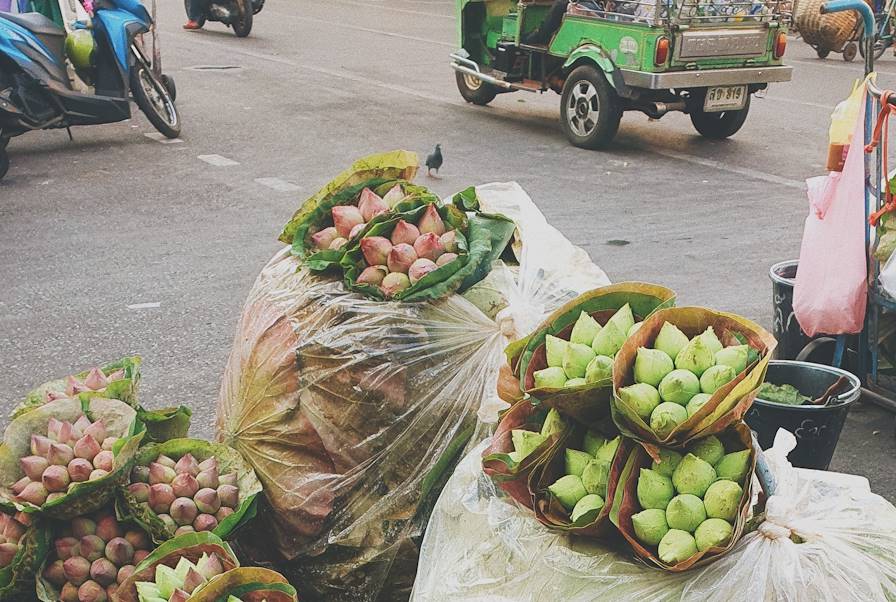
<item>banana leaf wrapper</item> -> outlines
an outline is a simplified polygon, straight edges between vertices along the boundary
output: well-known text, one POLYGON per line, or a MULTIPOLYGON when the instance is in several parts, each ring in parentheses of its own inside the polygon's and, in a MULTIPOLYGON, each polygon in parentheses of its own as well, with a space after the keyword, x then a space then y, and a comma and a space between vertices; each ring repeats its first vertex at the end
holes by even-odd
MULTIPOLYGON (((124 372, 122 377, 108 383, 106 387, 100 390, 83 392, 72 397, 87 399, 94 397, 101 397, 109 399, 117 399, 136 407, 140 373, 141 358, 137 356, 131 356, 100 366, 100 370, 107 377, 119 371, 124 372)), ((51 401, 49 396, 65 395, 68 377, 64 377, 43 384, 29 392, 21 403, 15 407, 11 413, 9 418, 14 419, 30 411, 51 401)), ((89 375, 89 369, 71 376, 81 381, 89 375)))
POLYGON ((623 435, 645 443, 653 457, 658 458, 657 446, 679 449, 694 441, 720 432, 742 419, 752 404, 764 379, 769 361, 777 344, 776 339, 759 325, 743 317, 700 307, 679 307, 661 310, 650 316, 624 344, 616 356, 613 368, 613 392, 612 413, 614 421, 623 435), (676 326, 691 339, 711 326, 724 346, 747 344, 760 356, 734 379, 713 393, 711 399, 693 415, 673 429, 666 438, 660 439, 642 418, 618 396, 618 390, 633 383, 634 361, 639 347, 651 347, 663 324, 668 321, 676 326))
POLYGON ((9 566, 0 569, 0 600, 29 600, 34 596, 35 579, 48 554, 50 543, 50 533, 47 522, 36 517, 27 517, 31 524, 26 526, 26 530, 19 542, 19 550, 9 566))
MULTIPOLYGON (((239 491, 239 506, 211 532, 220 538, 228 538, 238 529, 254 518, 257 510, 256 503, 257 496, 262 490, 262 486, 253 469, 237 451, 225 445, 196 439, 182 438, 144 447, 140 449, 135 459, 135 465, 148 466, 161 454, 176 460, 190 452, 199 463, 211 457, 217 457, 220 474, 237 472, 237 484, 239 491)), ((132 520, 146 530, 157 544, 173 538, 174 534, 146 504, 140 503, 126 490, 122 490, 117 507, 120 516, 132 520)))
MULTIPOLYGON (((513 234, 515 226, 512 221, 502 216, 479 213, 466 213, 454 205, 436 205, 439 214, 447 228, 455 230, 457 234, 458 256, 455 260, 432 271, 403 291, 395 295, 392 299, 409 302, 434 300, 455 292, 463 292, 484 278, 491 269, 492 263, 502 255, 513 234)), ((359 237, 348 243, 341 264, 344 271, 346 288, 378 300, 386 300, 378 286, 357 283, 357 279, 366 266, 360 244, 362 238, 374 236, 390 237, 397 223, 402 220, 415 224, 427 208, 427 203, 402 213, 381 214, 385 219, 371 225, 359 237)))
POLYGON ((121 401, 95 397, 86 399, 61 399, 42 405, 12 421, 7 427, 0 450, 0 493, 20 511, 62 520, 73 518, 102 508, 113 500, 119 487, 126 483, 138 449, 144 434, 133 407, 121 401), (83 413, 93 422, 102 420, 109 436, 118 436, 119 440, 113 448, 114 458, 113 470, 107 475, 98 479, 75 484, 64 496, 38 507, 30 503, 16 500, 8 487, 25 476, 19 464, 19 459, 30 454, 30 440, 32 433, 46 436, 49 418, 72 422, 76 421, 83 413))
POLYGON ((558 449, 565 449, 564 443, 572 429, 568 423, 564 431, 548 438, 520 462, 516 462, 509 454, 515 450, 512 441, 512 431, 519 429, 540 432, 548 411, 547 407, 535 405, 530 400, 520 400, 502 415, 490 445, 483 451, 482 460, 484 472, 504 491, 524 507, 534 509, 534 501, 530 481, 537 468, 558 449))
POLYGON ((737 422, 724 432, 715 434, 723 443, 727 453, 751 449, 750 468, 746 476, 740 484, 743 491, 731 538, 725 546, 716 546, 698 553, 684 561, 674 565, 668 565, 659 560, 657 547, 646 547, 639 542, 635 536, 631 517, 642 510, 637 497, 637 485, 641 468, 649 468, 654 460, 645 445, 635 445, 625 462, 615 493, 610 518, 630 545, 636 557, 648 565, 672 572, 680 572, 704 566, 714 561, 733 548, 744 533, 751 510, 753 478, 756 465, 756 455, 750 430, 743 422, 737 422))
POLYGON ((211 579, 208 583, 200 588, 191 595, 187 602, 227 602, 228 597, 232 595, 246 602, 298 602, 297 594, 295 589, 282 574, 270 569, 261 567, 240 567, 228 571, 211 579))
POLYGON ((614 534, 616 530, 609 518, 612 506, 612 501, 622 472, 635 444, 631 440, 622 438, 610 466, 606 495, 602 496, 605 502, 601 509, 591 511, 580 517, 575 522, 571 521, 570 512, 549 492, 548 487, 565 474, 565 450, 569 447, 581 449, 580 444, 586 429, 577 425, 569 434, 563 445, 552 448, 549 456, 536 470, 533 480, 535 485, 533 489, 536 516, 541 523, 553 530, 571 535, 585 536, 593 538, 605 538, 614 534))
MULTIPOLYGON (((140 582, 154 582, 156 567, 161 564, 174 568, 181 558, 186 558, 195 564, 203 554, 216 554, 220 559, 225 572, 238 568, 240 564, 238 559, 228 543, 210 532, 201 532, 197 533, 187 533, 165 542, 158 547, 143 560, 135 569, 131 576, 121 583, 116 595, 118 602, 138 602, 138 595, 135 583, 140 582)), ((207 601, 213 598, 200 598, 207 601)))
POLYGON ((610 406, 613 395, 612 381, 608 379, 603 381, 571 388, 539 388, 535 386, 534 372, 547 367, 545 336, 550 335, 569 340, 572 329, 581 312, 585 311, 603 326, 616 311, 628 303, 637 321, 641 321, 656 310, 674 305, 675 293, 664 287, 647 283, 623 282, 599 288, 579 296, 553 313, 531 335, 509 345, 505 352, 519 380, 520 387, 524 394, 588 426, 609 434, 616 429, 610 423, 610 406))
POLYGON ((138 418, 144 425, 146 434, 143 441, 144 445, 163 442, 187 437, 190 427, 192 412, 190 408, 182 405, 177 407, 164 408, 156 410, 149 410, 141 407, 137 409, 138 418))

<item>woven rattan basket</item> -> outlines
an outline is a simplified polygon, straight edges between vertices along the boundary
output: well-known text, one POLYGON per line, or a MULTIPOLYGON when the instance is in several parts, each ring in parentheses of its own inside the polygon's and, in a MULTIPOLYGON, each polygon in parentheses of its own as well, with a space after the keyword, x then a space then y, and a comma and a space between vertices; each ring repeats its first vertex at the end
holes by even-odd
POLYGON ((852 38, 857 22, 857 15, 855 11, 845 11, 821 15, 820 8, 826 0, 800 0, 796 4, 794 21, 804 41, 810 45, 825 49, 838 50, 852 38))

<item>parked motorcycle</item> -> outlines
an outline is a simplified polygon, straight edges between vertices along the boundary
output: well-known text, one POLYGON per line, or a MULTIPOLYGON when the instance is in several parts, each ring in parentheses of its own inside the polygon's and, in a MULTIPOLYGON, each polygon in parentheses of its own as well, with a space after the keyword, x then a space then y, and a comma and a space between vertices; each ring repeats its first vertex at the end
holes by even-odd
POLYGON ((13 14, 0 12, 0 180, 6 173, 10 164, 6 149, 10 138, 34 130, 113 123, 131 118, 130 97, 134 100, 155 128, 169 139, 180 135, 181 124, 174 100, 174 80, 161 73, 154 21, 146 8, 137 0, 95 0, 92 29, 79 28, 69 34, 43 15, 36 13, 13 14), (67 57, 74 66, 78 77, 87 87, 79 90, 67 68, 67 57), (152 40, 152 52, 146 52, 143 40, 148 37, 152 40))
MULTIPOLYGON (((233 28, 236 37, 247 37, 252 29, 254 15, 260 13, 266 0, 208 0, 203 16, 197 19, 197 23, 202 26, 208 21, 220 22, 233 28)), ((191 0, 185 0, 185 9, 189 15, 190 7, 191 0)))

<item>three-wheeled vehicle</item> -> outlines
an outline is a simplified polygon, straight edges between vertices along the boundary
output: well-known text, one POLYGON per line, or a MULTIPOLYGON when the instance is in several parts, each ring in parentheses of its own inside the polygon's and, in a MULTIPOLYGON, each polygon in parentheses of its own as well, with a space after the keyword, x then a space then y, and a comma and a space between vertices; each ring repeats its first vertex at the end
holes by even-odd
POLYGON ((561 127, 573 145, 593 149, 607 147, 616 134, 624 110, 640 111, 657 120, 671 110, 688 113, 696 130, 707 138, 724 139, 739 131, 747 116, 752 94, 767 87, 769 83, 790 81, 792 68, 781 64, 787 41, 787 16, 780 11, 781 0, 549 0, 457 0, 459 50, 450 56, 460 93, 469 102, 485 106, 499 93, 517 91, 543 92, 549 89, 561 94, 561 127))

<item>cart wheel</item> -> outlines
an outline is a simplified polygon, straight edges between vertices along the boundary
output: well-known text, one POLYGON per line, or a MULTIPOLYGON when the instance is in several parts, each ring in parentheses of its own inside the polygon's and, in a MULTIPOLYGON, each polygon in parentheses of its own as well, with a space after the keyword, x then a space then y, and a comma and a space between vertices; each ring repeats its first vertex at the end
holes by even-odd
POLYGON ((816 48, 816 53, 819 59, 825 59, 830 53, 830 49, 828 49, 820 46, 816 48))
POLYGON ((477 105, 484 106, 491 102, 496 96, 498 92, 496 87, 474 76, 459 72, 456 72, 456 81, 459 92, 466 101, 477 105))
POLYGON ((564 83, 561 99, 561 126, 567 138, 575 146, 592 150, 608 147, 617 133, 623 112, 622 105, 615 91, 607 81, 603 73, 591 65, 583 65, 573 70, 564 83))
POLYGON ((856 56, 858 52, 858 45, 854 42, 849 42, 844 48, 842 54, 844 61, 848 62, 852 62, 856 56))
POLYGON ((8 171, 9 167, 9 158, 8 153, 4 150, 0 148, 0 181, 4 178, 8 171))

